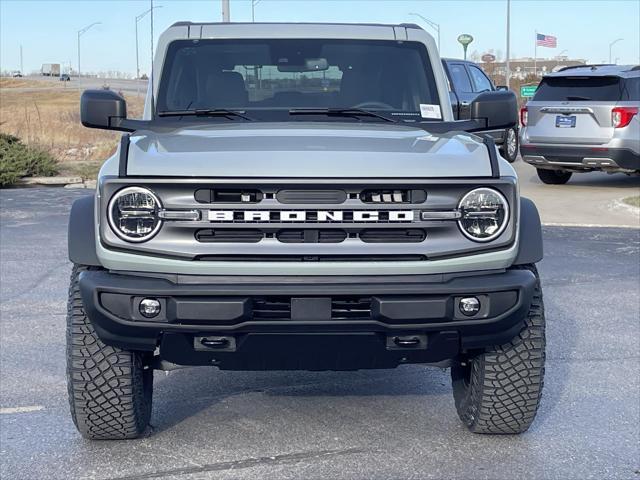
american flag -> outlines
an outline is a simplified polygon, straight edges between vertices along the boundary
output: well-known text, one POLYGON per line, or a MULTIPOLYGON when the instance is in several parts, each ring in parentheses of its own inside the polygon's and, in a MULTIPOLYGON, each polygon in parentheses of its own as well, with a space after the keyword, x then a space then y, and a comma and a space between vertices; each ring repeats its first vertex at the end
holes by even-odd
POLYGON ((537 33, 536 36, 536 45, 546 47, 552 48, 556 48, 557 46, 557 38, 553 36, 537 33))

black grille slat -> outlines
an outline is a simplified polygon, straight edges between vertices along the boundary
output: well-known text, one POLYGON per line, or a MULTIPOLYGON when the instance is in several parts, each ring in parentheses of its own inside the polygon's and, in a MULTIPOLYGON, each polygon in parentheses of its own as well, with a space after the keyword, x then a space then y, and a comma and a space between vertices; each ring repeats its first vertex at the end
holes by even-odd
POLYGON ((280 230, 276 235, 276 238, 283 243, 339 243, 343 241, 347 238, 347 232, 342 230, 319 230, 311 229, 289 230, 280 230))
POLYGON ((418 243, 424 241, 426 237, 425 231, 421 229, 367 229, 360 232, 359 236, 362 241, 366 243, 418 243))
POLYGON ((290 319, 291 313, 291 298, 279 298, 268 297, 264 298, 253 298, 253 318, 259 320, 290 319))
POLYGON ((347 198, 347 193, 343 190, 318 190, 296 189, 289 189, 285 190, 279 190, 276 194, 276 199, 283 204, 340 204, 345 202, 347 198))
POLYGON ((332 319, 337 320, 350 320, 361 319, 365 320, 371 318, 371 297, 356 298, 348 297, 336 297, 332 299, 332 319))
POLYGON ((203 243, 256 243, 264 238, 264 232, 259 229, 203 229, 196 231, 195 236, 196 240, 203 243))
POLYGON ((221 254, 219 255, 198 255, 193 259, 197 261, 246 261, 251 262, 253 261, 264 262, 356 262, 360 261, 365 262, 394 261, 424 261, 428 259, 425 255, 397 254, 359 255, 280 255, 276 254, 272 255, 249 255, 239 254, 231 255, 221 254))

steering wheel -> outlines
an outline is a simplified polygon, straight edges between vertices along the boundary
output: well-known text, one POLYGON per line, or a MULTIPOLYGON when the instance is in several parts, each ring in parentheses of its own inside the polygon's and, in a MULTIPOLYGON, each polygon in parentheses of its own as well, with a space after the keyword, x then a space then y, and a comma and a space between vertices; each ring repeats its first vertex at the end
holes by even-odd
POLYGON ((362 109, 371 108, 389 109, 393 110, 395 108, 391 105, 387 104, 383 102, 375 101, 366 101, 364 102, 363 102, 353 106, 352 108, 362 109))

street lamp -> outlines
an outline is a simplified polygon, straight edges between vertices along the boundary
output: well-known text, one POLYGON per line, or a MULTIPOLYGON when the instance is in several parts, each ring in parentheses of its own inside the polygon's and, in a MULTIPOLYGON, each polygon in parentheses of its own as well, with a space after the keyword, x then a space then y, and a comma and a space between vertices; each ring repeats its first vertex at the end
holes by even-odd
POLYGON ((82 77, 81 76, 81 66, 80 61, 81 57, 80 50, 80 37, 87 31, 94 26, 97 25, 101 24, 101 22, 95 22, 81 29, 77 32, 77 41, 78 47, 77 45, 78 53, 78 78, 82 77))
POLYGON ((441 54, 440 49, 440 25, 428 19, 420 14, 411 12, 413 13, 409 13, 409 15, 417 16, 430 26, 435 30, 436 30, 438 39, 438 48, 439 54, 441 54))
POLYGON ((155 6, 138 15, 135 18, 135 25, 136 47, 136 79, 140 79, 139 66, 139 60, 138 37, 138 22, 148 14, 154 9, 162 8, 162 6, 155 6))
POLYGON ((611 63, 612 59, 612 46, 618 42, 623 40, 623 38, 618 38, 609 44, 609 63, 611 63))
POLYGON ((255 6, 260 3, 261 0, 251 0, 251 4, 252 22, 255 22, 255 6))

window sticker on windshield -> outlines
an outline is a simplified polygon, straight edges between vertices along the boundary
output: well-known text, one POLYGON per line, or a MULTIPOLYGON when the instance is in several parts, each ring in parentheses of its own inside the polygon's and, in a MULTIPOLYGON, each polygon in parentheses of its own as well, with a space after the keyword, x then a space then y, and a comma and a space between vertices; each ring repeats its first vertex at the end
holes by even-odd
POLYGON ((420 109, 421 115, 423 118, 442 119, 440 107, 441 106, 432 104, 420 104, 420 109))

